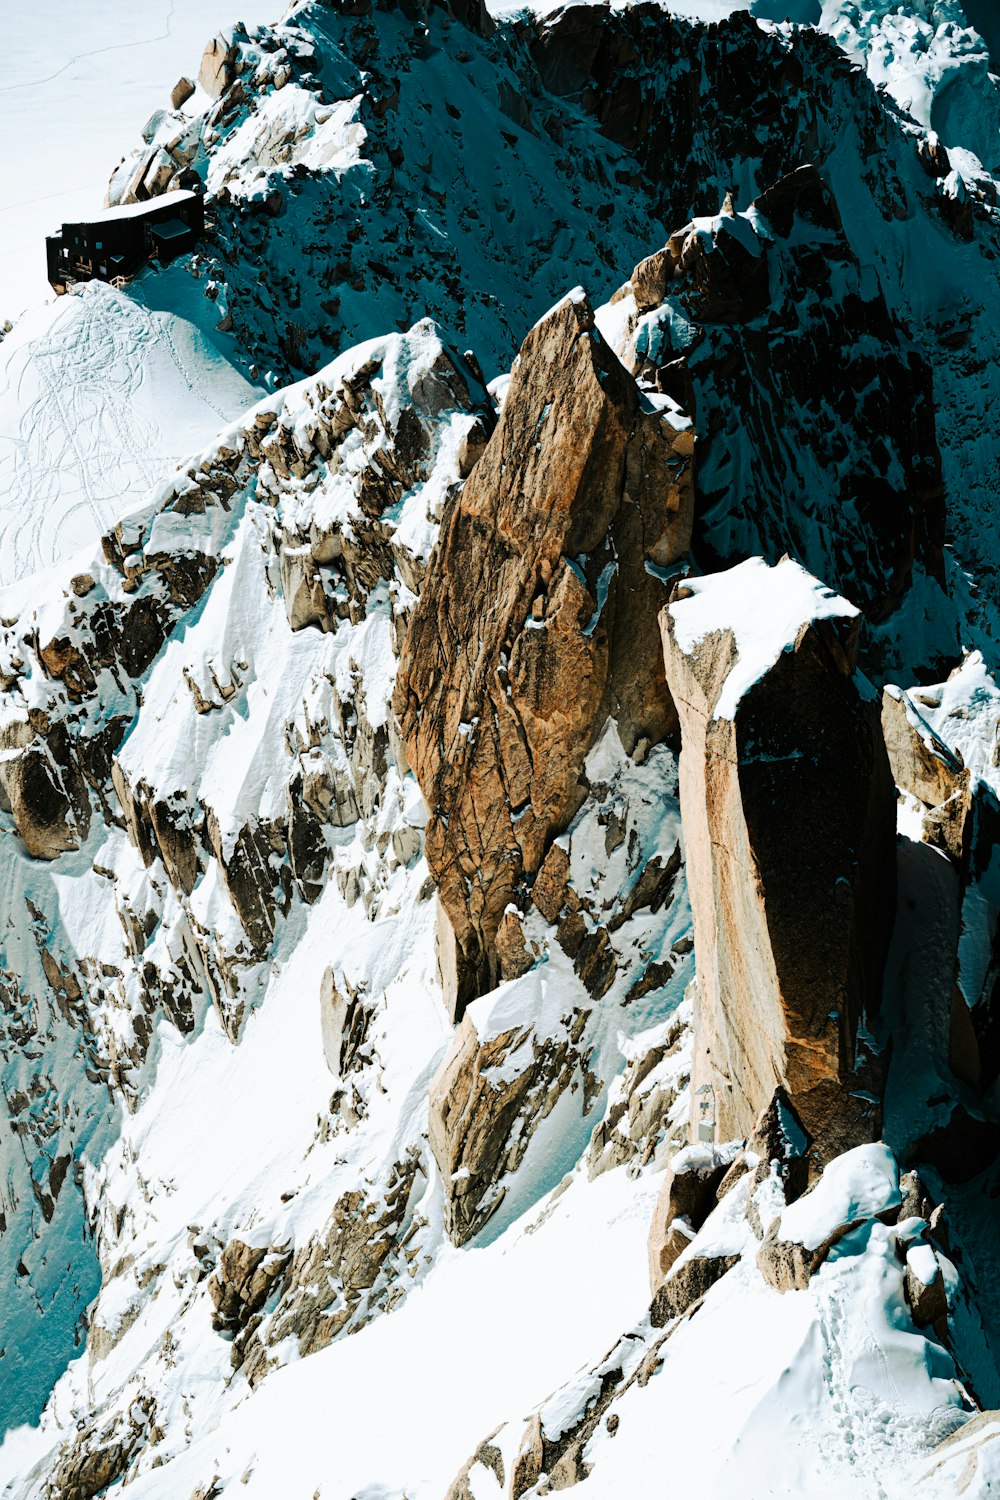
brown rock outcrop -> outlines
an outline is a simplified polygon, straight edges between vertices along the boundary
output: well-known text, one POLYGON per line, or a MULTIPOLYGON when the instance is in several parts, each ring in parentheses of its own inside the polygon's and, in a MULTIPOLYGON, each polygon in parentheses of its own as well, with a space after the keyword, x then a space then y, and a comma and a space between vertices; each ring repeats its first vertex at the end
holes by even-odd
POLYGON ((60 724, 49 727, 48 740, 37 734, 29 719, 15 719, 0 729, 0 792, 29 853, 36 858, 54 860, 65 852, 79 847, 89 831, 91 809, 85 781, 72 757, 65 728, 60 724))
POLYGON ((651 1291, 655 1294, 679 1256, 684 1251, 715 1205, 717 1190, 733 1162, 734 1150, 722 1151, 707 1145, 696 1145, 679 1152, 668 1170, 661 1189, 648 1236, 648 1253, 651 1291))
POLYGON ((910 794, 924 807, 923 840, 942 849, 961 865, 967 859, 973 791, 969 772, 923 719, 907 694, 897 687, 889 686, 884 692, 882 702, 882 728, 893 777, 898 788, 910 794))
POLYGON ((171 92, 171 105, 174 110, 180 110, 185 103, 195 94, 195 83, 186 76, 182 76, 174 86, 171 92))
POLYGON ((290 1259, 288 1248, 276 1250, 268 1246, 252 1247, 235 1238, 224 1247, 217 1269, 209 1282, 209 1292, 214 1308, 212 1323, 213 1329, 230 1337, 238 1335, 261 1308, 279 1284, 290 1259))
POLYGON ((391 1166, 387 1174, 376 1186, 366 1185, 339 1195, 325 1229, 289 1256, 280 1251, 262 1264, 261 1270, 272 1277, 265 1289, 260 1270, 251 1282, 253 1307, 245 1296, 234 1306, 237 1328, 232 1357, 234 1368, 239 1366, 251 1385, 257 1384, 277 1362, 275 1348, 294 1338, 302 1357, 325 1347, 345 1330, 356 1331, 380 1311, 390 1309, 403 1295, 403 1285, 414 1273, 421 1246, 417 1232, 423 1222, 415 1210, 420 1196, 418 1186, 426 1169, 418 1152, 410 1150, 391 1166), (265 1324, 259 1312, 272 1291, 281 1290, 271 1318, 265 1324))
POLYGON ((218 35, 207 43, 199 69, 198 81, 212 100, 218 99, 234 81, 236 76, 235 65, 239 50, 232 39, 222 35, 218 35))
POLYGON ((575 1047, 582 1034, 587 1014, 575 1011, 563 1036, 556 1039, 539 1035, 531 1024, 532 1005, 523 1006, 524 1022, 498 1026, 494 1033, 480 1036, 470 1012, 463 1017, 450 1049, 431 1084, 428 1139, 445 1184, 444 1207, 446 1232, 457 1245, 471 1239, 495 1213, 507 1192, 504 1179, 521 1165, 534 1132, 572 1082, 579 1061, 575 1047))
POLYGON ((650 1307, 650 1323, 655 1328, 660 1328, 689 1311, 713 1286, 737 1264, 740 1258, 738 1254, 693 1255, 669 1275, 657 1288, 650 1307))
POLYGON ((624 1071, 612 1086, 605 1115, 595 1128, 588 1151, 588 1172, 591 1178, 628 1163, 629 1172, 637 1171, 651 1161, 657 1165, 686 1138, 686 1118, 680 1118, 680 1095, 689 1083, 686 1049, 687 1029, 682 1019, 676 1015, 666 1037, 630 1060, 624 1071))
POLYGON ((538 871, 553 837, 566 826, 582 801, 581 772, 585 756, 607 714, 613 713, 629 754, 662 740, 677 724, 658 658, 654 617, 666 594, 661 571, 685 553, 691 533, 691 434, 644 397, 596 331, 591 307, 582 294, 572 294, 530 331, 514 369, 499 426, 446 520, 405 644, 394 698, 408 757, 431 810, 425 849, 454 941, 441 944, 442 972, 453 1016, 497 981, 496 936, 505 910, 523 882, 538 871))
POLYGON ((885 952, 894 916, 895 798, 873 690, 855 677, 859 614, 787 559, 772 569, 755 559, 727 573, 679 586, 661 618, 667 675, 682 721, 680 785, 698 969, 692 1095, 719 1139, 745 1138, 779 1085, 785 1088, 820 1161, 878 1133, 878 1121, 854 1077, 858 1020, 879 1004, 885 952))
POLYGON ((955 911, 949 926, 953 943, 949 1055, 950 1071, 971 1087, 986 1094, 1000 1073, 1000 943, 996 916, 1000 903, 1000 883, 993 871, 993 857, 1000 835, 1000 804, 987 782, 971 774, 959 755, 946 745, 919 709, 924 698, 915 688, 909 692, 890 684, 883 694, 882 725, 893 776, 899 791, 911 799, 910 809, 920 817, 920 839, 948 856, 956 873, 947 891, 947 905, 955 911), (988 949, 991 957, 984 970, 979 956, 988 949))

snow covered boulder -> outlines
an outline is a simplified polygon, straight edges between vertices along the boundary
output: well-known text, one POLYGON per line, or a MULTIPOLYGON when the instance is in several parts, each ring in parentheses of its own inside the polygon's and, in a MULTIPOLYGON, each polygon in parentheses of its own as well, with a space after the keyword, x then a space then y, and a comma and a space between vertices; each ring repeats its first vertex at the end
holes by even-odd
POLYGON ((446 520, 406 640, 394 698, 409 761, 431 810, 425 851, 454 940, 441 944, 442 971, 451 1012, 457 1019, 470 1000, 492 988, 500 974, 495 942, 505 912, 521 886, 539 872, 553 837, 565 828, 583 800, 582 763, 610 711, 627 752, 641 755, 677 726, 657 643, 656 614, 668 595, 661 571, 686 553, 691 531, 691 439, 687 421, 668 400, 645 398, 596 330, 591 306, 579 289, 562 301, 528 333, 512 375, 498 428, 446 520))
POLYGON ((661 618, 667 678, 681 718, 680 784, 697 958, 693 1098, 702 1101, 717 1139, 746 1138, 778 1087, 784 1088, 821 1162, 879 1133, 878 1111, 870 1103, 875 1075, 862 1090, 857 1081, 859 1021, 879 1003, 885 953, 895 914, 895 797, 873 689, 856 670, 859 612, 787 558, 773 568, 754 558, 727 572, 679 584, 661 618))
POLYGON ((714 1206, 719 1186, 732 1164, 737 1151, 736 1147, 718 1148, 705 1144, 696 1144, 685 1148, 675 1156, 665 1177, 649 1232, 648 1247, 651 1291, 655 1294, 672 1265, 690 1242, 714 1206))
POLYGON ((932 1326, 941 1342, 947 1342, 947 1325, 948 1303, 944 1272, 940 1259, 931 1245, 924 1243, 916 1243, 907 1248, 904 1284, 906 1297, 917 1328, 932 1326))
POLYGON ((875 1218, 891 1221, 898 1215, 901 1199, 898 1167, 891 1151, 882 1142, 855 1148, 830 1163, 813 1189, 785 1210, 772 1222, 756 1258, 764 1279, 778 1291, 802 1290, 837 1242, 858 1225, 875 1218))

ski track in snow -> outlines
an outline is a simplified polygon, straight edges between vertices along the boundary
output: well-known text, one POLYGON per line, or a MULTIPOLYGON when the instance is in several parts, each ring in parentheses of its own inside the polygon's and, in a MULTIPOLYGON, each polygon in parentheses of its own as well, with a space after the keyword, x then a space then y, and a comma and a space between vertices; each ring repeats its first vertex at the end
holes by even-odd
POLYGON ((178 346, 181 329, 192 339, 192 356, 211 352, 196 330, 180 320, 152 312, 140 302, 94 283, 81 294, 59 301, 37 338, 11 339, 0 347, 0 377, 7 375, 0 387, 0 584, 22 579, 81 548, 121 517, 190 449, 219 429, 253 399, 253 390, 219 358, 204 360, 200 372, 178 346))

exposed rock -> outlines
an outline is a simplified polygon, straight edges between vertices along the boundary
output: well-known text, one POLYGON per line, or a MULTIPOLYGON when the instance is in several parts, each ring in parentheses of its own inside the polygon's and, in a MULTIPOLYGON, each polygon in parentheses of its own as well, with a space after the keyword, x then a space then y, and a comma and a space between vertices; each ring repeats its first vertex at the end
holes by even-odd
POLYGON ((883 728, 895 782, 911 812, 921 817, 921 840, 948 855, 957 873, 950 894, 955 906, 948 1066, 957 1078, 985 1096, 1000 1073, 1000 884, 993 857, 1000 834, 1000 804, 988 783, 964 766, 959 755, 948 748, 921 711, 918 689, 907 692, 890 685, 883 695, 883 728))
POLYGON ((540 1417, 535 1413, 527 1422, 514 1462, 510 1488, 511 1500, 517 1500, 537 1483, 545 1468, 545 1451, 540 1417))
POLYGON ((607 924, 595 920, 588 902, 573 889, 570 880, 570 863, 568 849, 558 842, 550 847, 532 888, 532 903, 555 929, 560 946, 573 962, 575 970, 594 999, 601 999, 613 982, 616 970, 616 958, 607 924))
MULTIPOLYGON (((774 1216, 804 1193, 809 1181, 809 1139, 783 1089, 777 1089, 774 1097, 758 1121, 747 1143, 741 1163, 753 1174, 747 1201, 747 1219, 756 1237, 762 1240, 774 1216)), ((727 1190, 731 1180, 728 1175, 720 1186, 720 1196, 727 1190)))
POLYGON ((679 1145, 687 1133, 687 1111, 682 1109, 682 1094, 690 1079, 689 1026, 684 1015, 675 1018, 663 1040, 635 1053, 611 1088, 606 1114, 595 1128, 588 1152, 588 1170, 591 1178, 623 1165, 637 1171, 651 1162, 655 1166, 661 1164, 672 1142, 679 1145))
POLYGON ((195 94, 195 83, 189 78, 183 75, 174 86, 170 94, 171 106, 174 110, 180 110, 185 103, 195 94))
POLYGON ((680 780, 697 960, 693 1096, 705 1104, 717 1139, 745 1138, 779 1086, 785 1089, 821 1161, 879 1132, 878 1116, 855 1091, 858 1021, 878 1008, 885 952, 894 917, 895 801, 874 692, 855 674, 858 613, 787 559, 772 570, 756 560, 709 579, 687 581, 661 618, 667 675, 682 721, 680 780))
POLYGON ((133 1456, 149 1439, 149 1430, 155 1421, 156 1403, 148 1392, 143 1391, 131 1402, 127 1415, 102 1427, 91 1427, 77 1433, 74 1442, 64 1444, 46 1486, 46 1494, 53 1500, 96 1500, 123 1476, 133 1456))
POLYGON ((575 1007, 572 990, 567 996, 564 1026, 552 1037, 534 1025, 533 1014, 542 1009, 541 999, 533 1006, 526 999, 546 981, 536 969, 521 980, 509 983, 496 993, 499 1006, 523 992, 527 1003, 513 1007, 519 1019, 512 1024, 503 1019, 484 1018, 492 1027, 481 1036, 472 1011, 464 1014, 448 1053, 430 1087, 429 1141, 445 1186, 445 1228, 454 1243, 461 1244, 472 1238, 497 1210, 506 1192, 505 1178, 520 1166, 533 1134, 571 1084, 579 1066, 577 1048, 588 1014, 575 1007))
POLYGON ((493 1444, 492 1439, 497 1433, 493 1433, 481 1443, 472 1456, 462 1468, 448 1489, 445 1500, 476 1500, 472 1471, 478 1466, 490 1471, 501 1488, 505 1485, 505 1470, 501 1450, 493 1444))
POLYGON ((664 1180, 653 1216, 648 1238, 649 1271, 651 1292, 655 1295, 677 1258, 682 1253, 715 1205, 717 1190, 732 1164, 735 1153, 734 1149, 720 1150, 710 1145, 692 1145, 675 1155, 664 1180))
POLYGON ((165 150, 158 150, 149 163, 142 177, 142 186, 145 196, 154 197, 166 192, 170 187, 177 170, 177 163, 165 150))
POLYGON ((943 849, 961 867, 967 864, 974 790, 970 774, 921 716, 911 698, 898 687, 888 686, 884 692, 882 702, 882 728, 893 777, 898 788, 914 797, 925 809, 923 824, 923 841, 943 849))
POLYGON ((402 1297, 400 1282, 418 1254, 420 1219, 415 1213, 416 1185, 426 1170, 419 1153, 412 1149, 401 1161, 394 1162, 376 1190, 367 1185, 340 1195, 324 1232, 282 1259, 271 1287, 280 1279, 280 1296, 266 1325, 245 1314, 246 1304, 239 1306, 244 1331, 233 1356, 252 1385, 258 1383, 275 1363, 272 1348, 293 1337, 302 1357, 325 1347, 344 1330, 358 1331, 379 1309, 391 1306, 402 1297))
POLYGON ((463 1467, 448 1494, 448 1500, 466 1500, 520 1496, 531 1492, 537 1484, 539 1493, 568 1488, 588 1478, 592 1465, 591 1441, 602 1427, 610 1437, 617 1433, 620 1419, 613 1407, 634 1388, 646 1386, 663 1363, 666 1343, 700 1307, 700 1298, 666 1326, 645 1324, 624 1334, 604 1358, 558 1390, 524 1422, 513 1421, 495 1430, 463 1467), (504 1491, 504 1467, 510 1471, 510 1488, 504 1491))
POLYGON ((291 1258, 289 1249, 273 1249, 268 1246, 252 1247, 235 1238, 224 1247, 215 1272, 209 1283, 209 1290, 215 1311, 212 1320, 214 1329, 231 1338, 243 1330, 254 1315, 259 1312, 280 1282, 291 1258))
POLYGON ((220 34, 207 43, 201 62, 198 77, 198 81, 212 100, 218 99, 234 82, 236 76, 235 65, 239 50, 233 40, 220 34))
POLYGON ((309 544, 296 546, 283 546, 280 553, 281 583, 290 628, 295 632, 313 624, 327 630, 331 623, 329 607, 319 569, 309 544))
POLYGON ((947 1343, 948 1331, 948 1301, 944 1277, 940 1262, 930 1245, 918 1243, 909 1248, 906 1254, 906 1266, 904 1278, 904 1292, 917 1328, 932 1327, 939 1340, 947 1343))
POLYGON ((338 986, 335 972, 329 968, 324 974, 320 994, 321 1035, 325 1059, 332 1074, 342 1079, 359 1060, 372 1020, 372 1008, 365 1000, 364 994, 353 986, 346 976, 341 976, 342 990, 338 986))
POLYGON ((689 1311, 740 1259, 739 1255, 708 1255, 692 1254, 669 1273, 656 1288, 650 1308, 650 1321, 653 1327, 662 1327, 689 1311))
POLYGON ((928 1194, 921 1178, 915 1170, 910 1170, 900 1178, 900 1190, 902 1197, 899 1214, 900 1221, 912 1218, 922 1219, 930 1221, 936 1205, 928 1194))
POLYGON ((90 821, 90 802, 85 782, 69 751, 65 726, 60 724, 50 730, 51 744, 35 733, 27 720, 14 719, 0 729, 0 786, 16 827, 30 855, 45 860, 54 860, 66 851, 78 848, 88 834, 90 821), (56 754, 61 751, 64 757, 61 765, 56 754))
POLYGON ((505 909, 541 866, 553 835, 564 829, 582 801, 581 772, 584 758, 609 712, 614 714, 627 752, 663 740, 676 722, 658 661, 654 619, 665 589, 657 574, 686 552, 691 528, 691 438, 683 422, 646 402, 594 328, 593 314, 582 294, 573 294, 529 333, 512 375, 499 426, 449 515, 407 636, 394 699, 411 764, 431 811, 425 849, 455 941, 441 956, 450 1007, 455 1016, 498 979, 496 937, 505 909))

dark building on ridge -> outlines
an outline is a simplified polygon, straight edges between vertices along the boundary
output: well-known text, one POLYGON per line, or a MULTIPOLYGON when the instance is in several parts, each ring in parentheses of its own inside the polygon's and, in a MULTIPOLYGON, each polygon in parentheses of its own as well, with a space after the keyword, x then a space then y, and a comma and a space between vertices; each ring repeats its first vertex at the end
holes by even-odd
POLYGON ((204 231, 204 203, 200 193, 181 189, 143 202, 103 210, 87 221, 63 224, 61 232, 46 238, 48 280, 58 294, 78 282, 100 279, 120 288, 153 258, 164 264, 194 248, 204 231))

